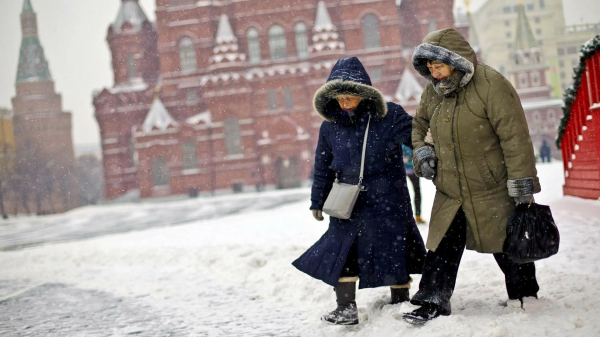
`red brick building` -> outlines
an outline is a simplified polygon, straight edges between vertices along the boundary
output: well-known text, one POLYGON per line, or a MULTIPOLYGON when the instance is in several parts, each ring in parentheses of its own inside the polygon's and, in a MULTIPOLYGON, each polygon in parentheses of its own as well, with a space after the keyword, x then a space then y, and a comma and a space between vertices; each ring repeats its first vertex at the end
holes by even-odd
POLYGON ((13 120, 16 156, 16 175, 11 175, 9 196, 5 196, 8 201, 7 213, 31 213, 46 214, 66 211, 79 205, 79 197, 74 174, 74 154, 71 130, 71 114, 62 110, 61 96, 55 92, 54 85, 38 34, 36 14, 29 0, 24 0, 21 16, 22 38, 16 81, 16 95, 12 100, 14 114, 13 120))
POLYGON ((116 21, 108 28, 108 40, 112 55, 115 83, 93 97, 102 140, 106 198, 115 198, 131 190, 139 189, 142 197, 149 197, 233 189, 237 191, 258 186, 294 187, 310 179, 317 133, 322 120, 312 108, 312 95, 325 81, 333 64, 340 58, 356 55, 363 62, 375 86, 390 97, 394 96, 412 49, 403 42, 403 36, 421 40, 429 30, 453 26, 452 6, 439 6, 438 1, 404 0, 398 7, 395 0, 359 2, 348 0, 294 0, 225 0, 221 1, 157 0, 156 23, 150 23, 136 0, 124 0, 116 21), (432 7, 441 7, 434 25, 423 21, 432 7), (401 25, 402 11, 412 11, 406 20, 417 20, 419 24, 401 25))

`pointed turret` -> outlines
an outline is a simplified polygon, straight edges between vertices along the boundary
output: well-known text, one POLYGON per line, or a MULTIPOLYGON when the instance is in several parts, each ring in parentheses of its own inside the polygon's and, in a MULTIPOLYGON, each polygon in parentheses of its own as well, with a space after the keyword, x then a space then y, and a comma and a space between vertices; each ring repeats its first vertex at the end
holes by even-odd
POLYGON ((537 47, 537 44, 530 26, 529 21, 526 15, 524 7, 521 1, 519 0, 518 10, 517 27, 515 47, 516 50, 521 50, 533 48, 537 47))
POLYGON ((115 33, 119 33, 125 29, 129 29, 135 32, 141 31, 143 23, 148 21, 148 19, 140 5, 139 6, 138 0, 122 0, 122 4, 116 19, 112 26, 115 33))
POLYGON ((158 46, 158 34, 137 0, 123 0, 116 18, 108 28, 107 40, 111 51, 114 76, 114 87, 121 91, 136 91, 141 87, 140 83, 144 83, 151 87, 156 85, 159 71, 158 46))
POLYGON ((154 130, 159 130, 164 131, 170 126, 177 126, 178 124, 170 114, 160 99, 157 91, 155 98, 143 123, 142 128, 144 133, 148 133, 154 130))
POLYGON ((509 71, 509 75, 512 79, 514 86, 522 101, 530 99, 549 99, 551 90, 546 81, 548 66, 544 60, 544 56, 542 50, 537 44, 533 34, 522 2, 519 0, 515 48, 511 52, 510 57, 511 67, 509 71))
POLYGON ((217 31, 215 38, 215 46, 213 49, 213 55, 210 59, 211 66, 218 66, 218 67, 238 65, 242 66, 246 59, 246 55, 239 52, 239 47, 237 39, 230 24, 228 16, 225 14, 221 14, 217 31))
POLYGON ((404 71, 395 95, 396 100, 402 105, 406 105, 409 101, 414 100, 418 101, 423 93, 423 88, 409 68, 407 67, 404 71))
POLYGON ((22 14, 27 13, 34 13, 33 8, 31 4, 30 0, 24 0, 23 6, 22 9, 22 14))
POLYGON ((21 18, 22 37, 16 83, 36 81, 46 81, 51 80, 48 64, 44 55, 44 51, 38 37, 37 22, 37 18, 32 6, 30 0, 24 0, 21 18))
POLYGON ((317 7, 317 11, 313 30, 312 43, 309 48, 312 57, 314 57, 322 54, 343 53, 345 50, 345 44, 339 40, 339 35, 335 26, 332 21, 324 1, 319 1, 317 7))

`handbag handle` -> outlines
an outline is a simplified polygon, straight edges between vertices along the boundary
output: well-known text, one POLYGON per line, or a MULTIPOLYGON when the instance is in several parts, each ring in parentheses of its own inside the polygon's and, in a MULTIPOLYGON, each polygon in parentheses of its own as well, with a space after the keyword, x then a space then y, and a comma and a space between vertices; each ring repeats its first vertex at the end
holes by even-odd
POLYGON ((370 115, 369 118, 365 133, 363 145, 361 161, 361 167, 358 185, 362 186, 363 177, 364 171, 364 166, 365 158, 369 129, 371 117, 370 115))

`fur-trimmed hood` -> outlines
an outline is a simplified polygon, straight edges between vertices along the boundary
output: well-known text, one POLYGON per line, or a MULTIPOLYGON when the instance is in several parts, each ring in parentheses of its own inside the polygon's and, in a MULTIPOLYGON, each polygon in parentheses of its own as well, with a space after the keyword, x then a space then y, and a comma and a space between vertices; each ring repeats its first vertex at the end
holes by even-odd
POLYGON ((460 33, 453 29, 444 29, 429 33, 425 38, 422 44, 417 47, 413 54, 412 61, 415 68, 420 74, 432 82, 433 79, 427 67, 427 61, 432 60, 439 61, 445 64, 453 67, 465 73, 458 86, 463 87, 470 81, 474 74, 477 63, 477 58, 473 49, 460 33))
POLYGON ((387 106, 383 94, 372 86, 370 78, 361 62, 355 57, 341 59, 336 62, 327 81, 315 94, 313 104, 316 111, 326 120, 332 122, 337 121, 343 112, 337 102, 336 97, 341 94, 360 96, 362 100, 359 107, 363 108, 376 119, 381 119, 387 115, 387 106))

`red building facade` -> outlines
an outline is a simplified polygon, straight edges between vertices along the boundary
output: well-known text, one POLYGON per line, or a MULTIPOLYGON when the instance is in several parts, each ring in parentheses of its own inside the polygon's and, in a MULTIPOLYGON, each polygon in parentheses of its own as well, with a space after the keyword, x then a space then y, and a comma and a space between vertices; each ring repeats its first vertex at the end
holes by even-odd
MULTIPOLYGON (((406 1, 398 8, 394 0, 359 2, 347 0, 316 1, 312 0, 281 1, 274 0, 218 1, 157 0, 156 23, 150 23, 136 0, 123 0, 117 20, 109 27, 108 40, 112 54, 115 83, 93 97, 102 140, 106 199, 117 198, 128 191, 139 189, 143 198, 189 193, 247 189, 259 186, 294 187, 310 179, 317 134, 322 120, 312 108, 312 95, 325 81, 336 59, 352 56, 359 57, 372 77, 373 85, 393 98, 412 50, 403 45, 402 36, 425 36, 421 26, 401 26, 399 13, 402 7, 430 1, 406 1)), ((452 26, 451 5, 442 20, 434 28, 444 28, 442 21, 452 26)))

